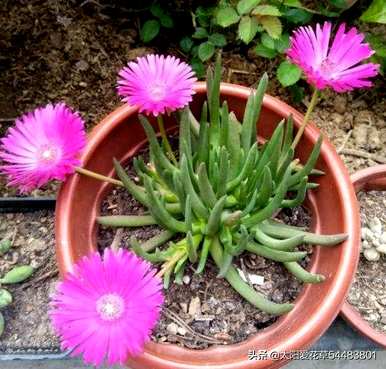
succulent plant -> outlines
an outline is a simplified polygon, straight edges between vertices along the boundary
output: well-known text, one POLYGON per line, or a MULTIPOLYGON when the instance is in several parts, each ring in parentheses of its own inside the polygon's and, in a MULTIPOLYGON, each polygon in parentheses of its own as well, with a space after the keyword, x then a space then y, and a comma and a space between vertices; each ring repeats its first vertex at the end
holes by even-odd
POLYGON ((324 174, 314 168, 318 158, 323 137, 318 139, 306 163, 302 166, 294 156, 293 141, 293 123, 291 118, 278 124, 270 139, 264 143, 257 142, 257 123, 268 79, 266 74, 262 77, 256 90, 252 92, 247 102, 242 123, 238 121, 234 113, 229 112, 227 102, 220 103, 221 62, 219 56, 213 72, 210 68, 207 75, 207 101, 203 105, 199 123, 187 107, 180 112, 178 165, 174 165, 157 139, 156 134, 148 120, 144 116, 138 115, 148 137, 150 148, 150 163, 146 164, 141 157, 134 158, 133 164, 141 184, 134 183, 117 160, 113 161, 117 174, 129 193, 150 211, 147 215, 103 216, 96 218, 99 224, 116 227, 133 227, 157 224, 163 228, 162 232, 141 244, 137 239, 131 239, 131 246, 137 254, 153 263, 162 263, 160 273, 167 288, 173 275, 176 282, 181 283, 187 263, 194 263, 197 273, 203 273, 209 254, 219 269, 219 276, 225 278, 236 291, 252 304, 263 311, 278 315, 290 311, 293 305, 288 303, 282 304, 271 302, 241 279, 233 263, 234 259, 245 251, 282 263, 291 273, 304 282, 317 283, 324 280, 324 276, 309 273, 298 263, 308 253, 296 249, 300 244, 335 245, 347 238, 344 234, 322 236, 308 232, 301 228, 287 225, 275 220, 274 216, 283 208, 292 208, 302 204, 308 189, 316 188, 317 184, 309 181, 309 176, 324 174))
MULTIPOLYGON (((3 278, 0 278, 0 286, 1 288, 1 284, 13 284, 22 282, 28 278, 33 274, 34 270, 31 266, 25 265, 17 266, 12 269, 3 276, 3 278)), ((0 310, 5 308, 13 302, 12 294, 6 289, 0 288, 0 305, 0 310)), ((12 241, 5 239, 0 241, 0 255, 6 254, 12 246, 12 241)), ((4 331, 5 324, 4 317, 0 311, 0 338, 4 331)))

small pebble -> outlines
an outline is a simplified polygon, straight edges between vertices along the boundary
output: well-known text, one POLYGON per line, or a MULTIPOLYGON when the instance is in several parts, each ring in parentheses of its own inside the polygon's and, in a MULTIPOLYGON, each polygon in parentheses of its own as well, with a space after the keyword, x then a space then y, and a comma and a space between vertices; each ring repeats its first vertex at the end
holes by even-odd
POLYGON ((187 331, 184 327, 178 327, 178 330, 177 331, 179 335, 184 336, 186 335, 187 331))
POLYGON ((380 259, 380 255, 378 251, 374 248, 369 248, 371 249, 365 249, 363 253, 364 257, 369 261, 378 261, 380 259))
POLYGON ((187 275, 186 274, 183 278, 183 283, 187 285, 190 283, 190 277, 187 275))
POLYGON ((178 327, 175 323, 171 322, 173 323, 168 324, 167 329, 167 331, 171 334, 176 335, 178 331, 178 327))
POLYGON ((186 303, 180 303, 181 310, 185 313, 189 312, 188 311, 188 304, 186 303))
POLYGON ((381 235, 382 233, 382 224, 379 218, 375 217, 370 220, 368 225, 369 225, 370 230, 374 233, 378 235, 381 235))
POLYGON ((386 232, 384 232, 379 238, 380 243, 385 244, 386 244, 386 232))
POLYGON ((380 245, 376 247, 376 249, 379 253, 386 254, 386 244, 380 244, 380 245))
POLYGON ((200 298, 198 297, 193 297, 190 302, 188 311, 189 315, 193 316, 200 315, 201 313, 201 305, 200 298))
POLYGON ((366 240, 364 241, 362 241, 362 245, 363 249, 367 249, 372 247, 372 245, 366 240))

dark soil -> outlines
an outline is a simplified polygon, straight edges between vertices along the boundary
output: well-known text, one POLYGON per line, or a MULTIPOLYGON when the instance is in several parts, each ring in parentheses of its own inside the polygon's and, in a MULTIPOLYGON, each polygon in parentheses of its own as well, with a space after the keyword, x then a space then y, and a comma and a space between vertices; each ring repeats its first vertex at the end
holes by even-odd
MULTIPOLYGON (((360 259, 358 269, 348 297, 350 304, 355 307, 369 324, 378 331, 386 334, 386 255, 381 253, 380 259, 376 261, 368 261, 362 254, 360 259)), ((385 232, 386 228, 386 214, 385 210, 386 206, 385 193, 380 191, 361 192, 358 197, 360 202, 362 227, 368 227, 370 221, 374 221, 375 218, 379 219, 382 225, 382 231, 385 232)))
POLYGON ((34 213, 24 214, 0 214, 0 239, 13 239, 13 245, 8 253, 0 257, 0 275, 2 276, 8 271, 17 265, 31 265, 36 269, 33 275, 22 284, 2 286, 11 292, 13 299, 13 303, 2 310, 5 321, 5 332, 0 338, 0 353, 59 351, 58 341, 51 329, 50 321, 47 313, 49 306, 49 296, 54 290, 57 278, 54 243, 54 228, 52 212, 44 211, 39 211, 34 213))
MULTIPOLYGON (((174 283, 165 291, 165 302, 160 321, 153 334, 153 340, 160 342, 176 343, 182 346, 197 349, 202 349, 214 344, 229 344, 241 342, 276 321, 277 317, 260 311, 245 300, 231 288, 226 280, 217 277, 218 271, 214 264, 209 260, 204 273, 199 275, 195 274, 193 265, 186 269, 182 285, 174 283)), ((235 262, 240 272, 263 277, 263 284, 253 286, 274 302, 281 303, 294 301, 302 287, 302 283, 298 281, 280 264, 255 255, 250 253, 243 253, 235 262)), ((121 247, 128 248, 130 244, 130 238, 134 237, 140 240, 146 240, 159 232, 160 228, 155 226, 136 228, 124 228, 120 230, 100 227, 98 237, 98 245, 100 249, 108 247, 114 242, 121 247)), ((145 208, 123 189, 114 189, 102 203, 101 215, 118 215, 141 214, 145 213, 145 208)), ((287 209, 279 214, 279 218, 288 224, 303 226, 309 226, 310 217, 303 208, 296 208, 291 210, 287 209)), ((126 169, 131 177, 135 177, 135 173, 130 163, 126 169)), ((305 267, 309 260, 308 256, 303 263, 305 267)), ((145 158, 147 151, 141 151, 145 158)))

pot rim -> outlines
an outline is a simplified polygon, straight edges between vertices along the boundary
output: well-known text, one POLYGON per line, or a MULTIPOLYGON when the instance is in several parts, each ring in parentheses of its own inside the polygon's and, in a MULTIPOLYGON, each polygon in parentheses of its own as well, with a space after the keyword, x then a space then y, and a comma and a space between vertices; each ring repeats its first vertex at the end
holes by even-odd
MULTIPOLYGON (((373 190, 386 191, 386 165, 378 165, 370 167, 355 172, 351 177, 354 188, 356 192, 373 190)), ((368 338, 382 347, 386 348, 386 334, 380 332, 373 328, 351 304, 346 300, 342 307, 340 314, 344 319, 348 323, 355 329, 368 338)))
MULTIPOLYGON (((305 343, 309 346, 321 336, 333 321, 339 312, 346 296, 359 259, 359 250, 352 245, 358 245, 360 221, 355 194, 346 168, 330 142, 324 139, 321 150, 327 162, 334 162, 334 175, 336 182, 340 184, 338 191, 343 204, 344 232, 349 235, 348 239, 342 243, 342 254, 340 266, 334 276, 334 284, 321 302, 320 308, 309 317, 307 323, 297 328, 292 336, 280 341, 275 350, 279 352, 287 352, 300 347, 305 347, 305 343), (342 299, 342 290, 345 296, 342 299)), ((196 350, 179 347, 173 344, 162 344, 150 342, 146 345, 144 354, 140 358, 141 362, 152 362, 154 367, 165 368, 170 368, 170 355, 180 358, 173 367, 183 369, 194 369, 204 367, 198 362, 210 361, 211 356, 222 357, 230 351, 234 354, 241 351, 245 352, 245 358, 242 362, 238 356, 235 360, 216 364, 208 364, 208 368, 234 369, 236 364, 238 369, 248 369, 264 367, 280 367, 288 359, 276 361, 271 359, 262 361, 251 361, 247 360, 248 349, 254 348, 253 339, 258 336, 262 337, 277 326, 284 318, 289 322, 291 312, 282 317, 275 323, 246 340, 236 344, 224 346, 217 346, 202 350, 196 350), (179 361, 184 357, 191 357, 194 363, 188 365, 179 361), (161 355, 165 350, 169 352, 169 357, 161 355)), ((124 104, 112 112, 93 129, 88 141, 88 148, 81 158, 83 163, 87 164, 95 151, 99 142, 113 129, 132 114, 139 112, 137 107, 124 104)), ((295 127, 298 128, 303 117, 299 112, 279 99, 266 94, 263 101, 264 106, 269 110, 279 115, 287 118, 292 114, 295 127)), ((62 251, 68 248, 69 240, 66 234, 66 226, 56 221, 56 233, 61 243, 57 248, 58 257, 61 262, 60 268, 62 272, 71 270, 72 258, 70 254, 62 251)), ((229 83, 221 83, 221 95, 229 97, 242 97, 246 100, 251 92, 251 88, 229 83)), ((58 199, 71 198, 79 179, 79 174, 71 175, 62 187, 58 199)), ((320 130, 310 123, 304 133, 304 137, 315 143, 320 134, 320 130)), ((62 215, 70 213, 70 201, 58 201, 57 212, 62 215)), ((206 93, 206 82, 196 82, 195 91, 199 93, 206 93)), ((133 359, 128 363, 135 363, 137 359, 133 359)))

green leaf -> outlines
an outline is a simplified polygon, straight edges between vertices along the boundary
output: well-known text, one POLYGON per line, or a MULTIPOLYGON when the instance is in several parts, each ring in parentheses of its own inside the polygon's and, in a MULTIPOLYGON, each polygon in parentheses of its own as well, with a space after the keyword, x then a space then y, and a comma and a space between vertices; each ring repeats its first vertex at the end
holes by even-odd
POLYGON ((201 6, 199 6, 196 10, 194 15, 197 20, 198 24, 203 27, 207 27, 211 25, 211 20, 212 20, 215 7, 208 7, 208 8, 201 6))
POLYGON ((361 15, 360 20, 364 21, 365 22, 374 22, 379 23, 386 24, 386 4, 385 0, 373 0, 373 1, 368 9, 361 15))
POLYGON ((384 38, 378 35, 369 34, 371 35, 366 35, 366 41, 370 43, 371 47, 375 50, 377 56, 384 58, 386 57, 386 34, 384 38))
POLYGON ((274 16, 263 16, 259 18, 259 20, 263 27, 271 37, 275 39, 279 38, 282 32, 282 26, 281 22, 279 18, 274 16))
POLYGON ((225 28, 225 27, 229 27, 229 26, 238 22, 240 18, 238 14, 234 8, 230 7, 226 7, 221 9, 217 12, 216 20, 217 24, 225 28))
POLYGON ((283 4, 290 7, 301 7, 303 6, 299 0, 285 0, 283 4))
POLYGON ((249 13, 253 8, 259 4, 261 0, 242 0, 238 2, 237 6, 237 10, 240 15, 243 15, 249 13))
POLYGON ((160 21, 162 26, 166 28, 173 28, 174 24, 173 20, 169 14, 165 14, 159 18, 160 21))
POLYGON ((294 84, 300 79, 302 72, 300 68, 293 64, 287 61, 283 61, 279 66, 277 72, 277 77, 280 83, 285 87, 286 87, 290 86, 294 84))
POLYGON ((199 78, 203 78, 205 76, 206 72, 206 70, 204 64, 199 59, 195 58, 194 60, 193 58, 190 64, 198 79, 199 78))
POLYGON ((27 265, 22 265, 24 266, 18 266, 6 273, 4 277, 0 279, 0 283, 5 284, 11 284, 18 283, 22 282, 28 278, 33 274, 34 270, 31 266, 27 265))
POLYGON ((195 30, 195 31, 192 36, 192 38, 199 39, 203 39, 208 37, 208 33, 206 29, 202 27, 197 27, 195 30))
POLYGON ((304 87, 302 87, 296 84, 293 85, 288 87, 291 95, 292 100, 296 103, 299 103, 303 101, 305 93, 305 91, 304 87))
POLYGON ((188 38, 187 36, 180 40, 180 46, 183 52, 188 53, 192 48, 194 44, 193 40, 189 37, 188 38))
POLYGON ((238 36, 243 42, 247 44, 251 42, 255 36, 258 30, 258 22, 256 18, 254 17, 247 16, 243 16, 239 24, 238 31, 238 36))
POLYGON ((266 47, 270 49, 275 49, 275 40, 270 36, 266 33, 263 33, 261 37, 261 43, 266 47))
POLYGON ((271 59, 275 57, 277 54, 277 52, 275 50, 268 48, 265 46, 261 44, 258 44, 255 49, 256 54, 263 57, 271 59))
POLYGON ((1 337, 4 331, 5 323, 4 318, 1 312, 0 313, 0 337, 1 337))
POLYGON ((210 59, 213 55, 215 51, 215 46, 210 42, 204 42, 199 45, 198 51, 198 55, 202 62, 203 61, 204 62, 210 59))
POLYGON ((217 33, 213 33, 215 34, 210 35, 208 40, 216 46, 222 48, 220 47, 224 47, 226 44, 227 43, 226 38, 223 34, 217 33))
POLYGON ((309 22, 312 18, 312 14, 307 11, 303 9, 289 9, 284 15, 285 18, 290 22, 297 24, 304 24, 309 22))
POLYGON ((7 306, 12 303, 12 296, 8 291, 4 289, 0 289, 0 309, 1 309, 7 306))
POLYGON ((157 2, 150 7, 150 11, 152 15, 158 18, 162 26, 166 28, 172 28, 174 24, 173 20, 169 14, 163 9, 161 7, 157 2))
POLYGON ((290 45, 290 37, 288 33, 284 33, 278 39, 274 40, 275 44, 275 49, 280 53, 284 53, 284 51, 288 49, 290 45))
POLYGON ((157 36, 160 30, 160 24, 158 20, 149 20, 145 22, 140 30, 140 34, 141 40, 145 43, 149 42, 157 36))
POLYGON ((329 0, 329 3, 333 5, 336 8, 341 9, 345 9, 349 7, 349 3, 351 3, 351 1, 341 0, 329 0))
POLYGON ((8 252, 12 245, 12 241, 9 239, 4 239, 0 241, 0 255, 2 255, 8 252))
POLYGON ((165 12, 160 5, 161 4, 155 3, 150 7, 150 11, 152 15, 158 18, 162 17, 165 13, 165 12))
POLYGON ((273 16, 279 16, 282 14, 276 6, 268 5, 260 5, 253 9, 252 14, 255 15, 266 16, 264 15, 273 16))

